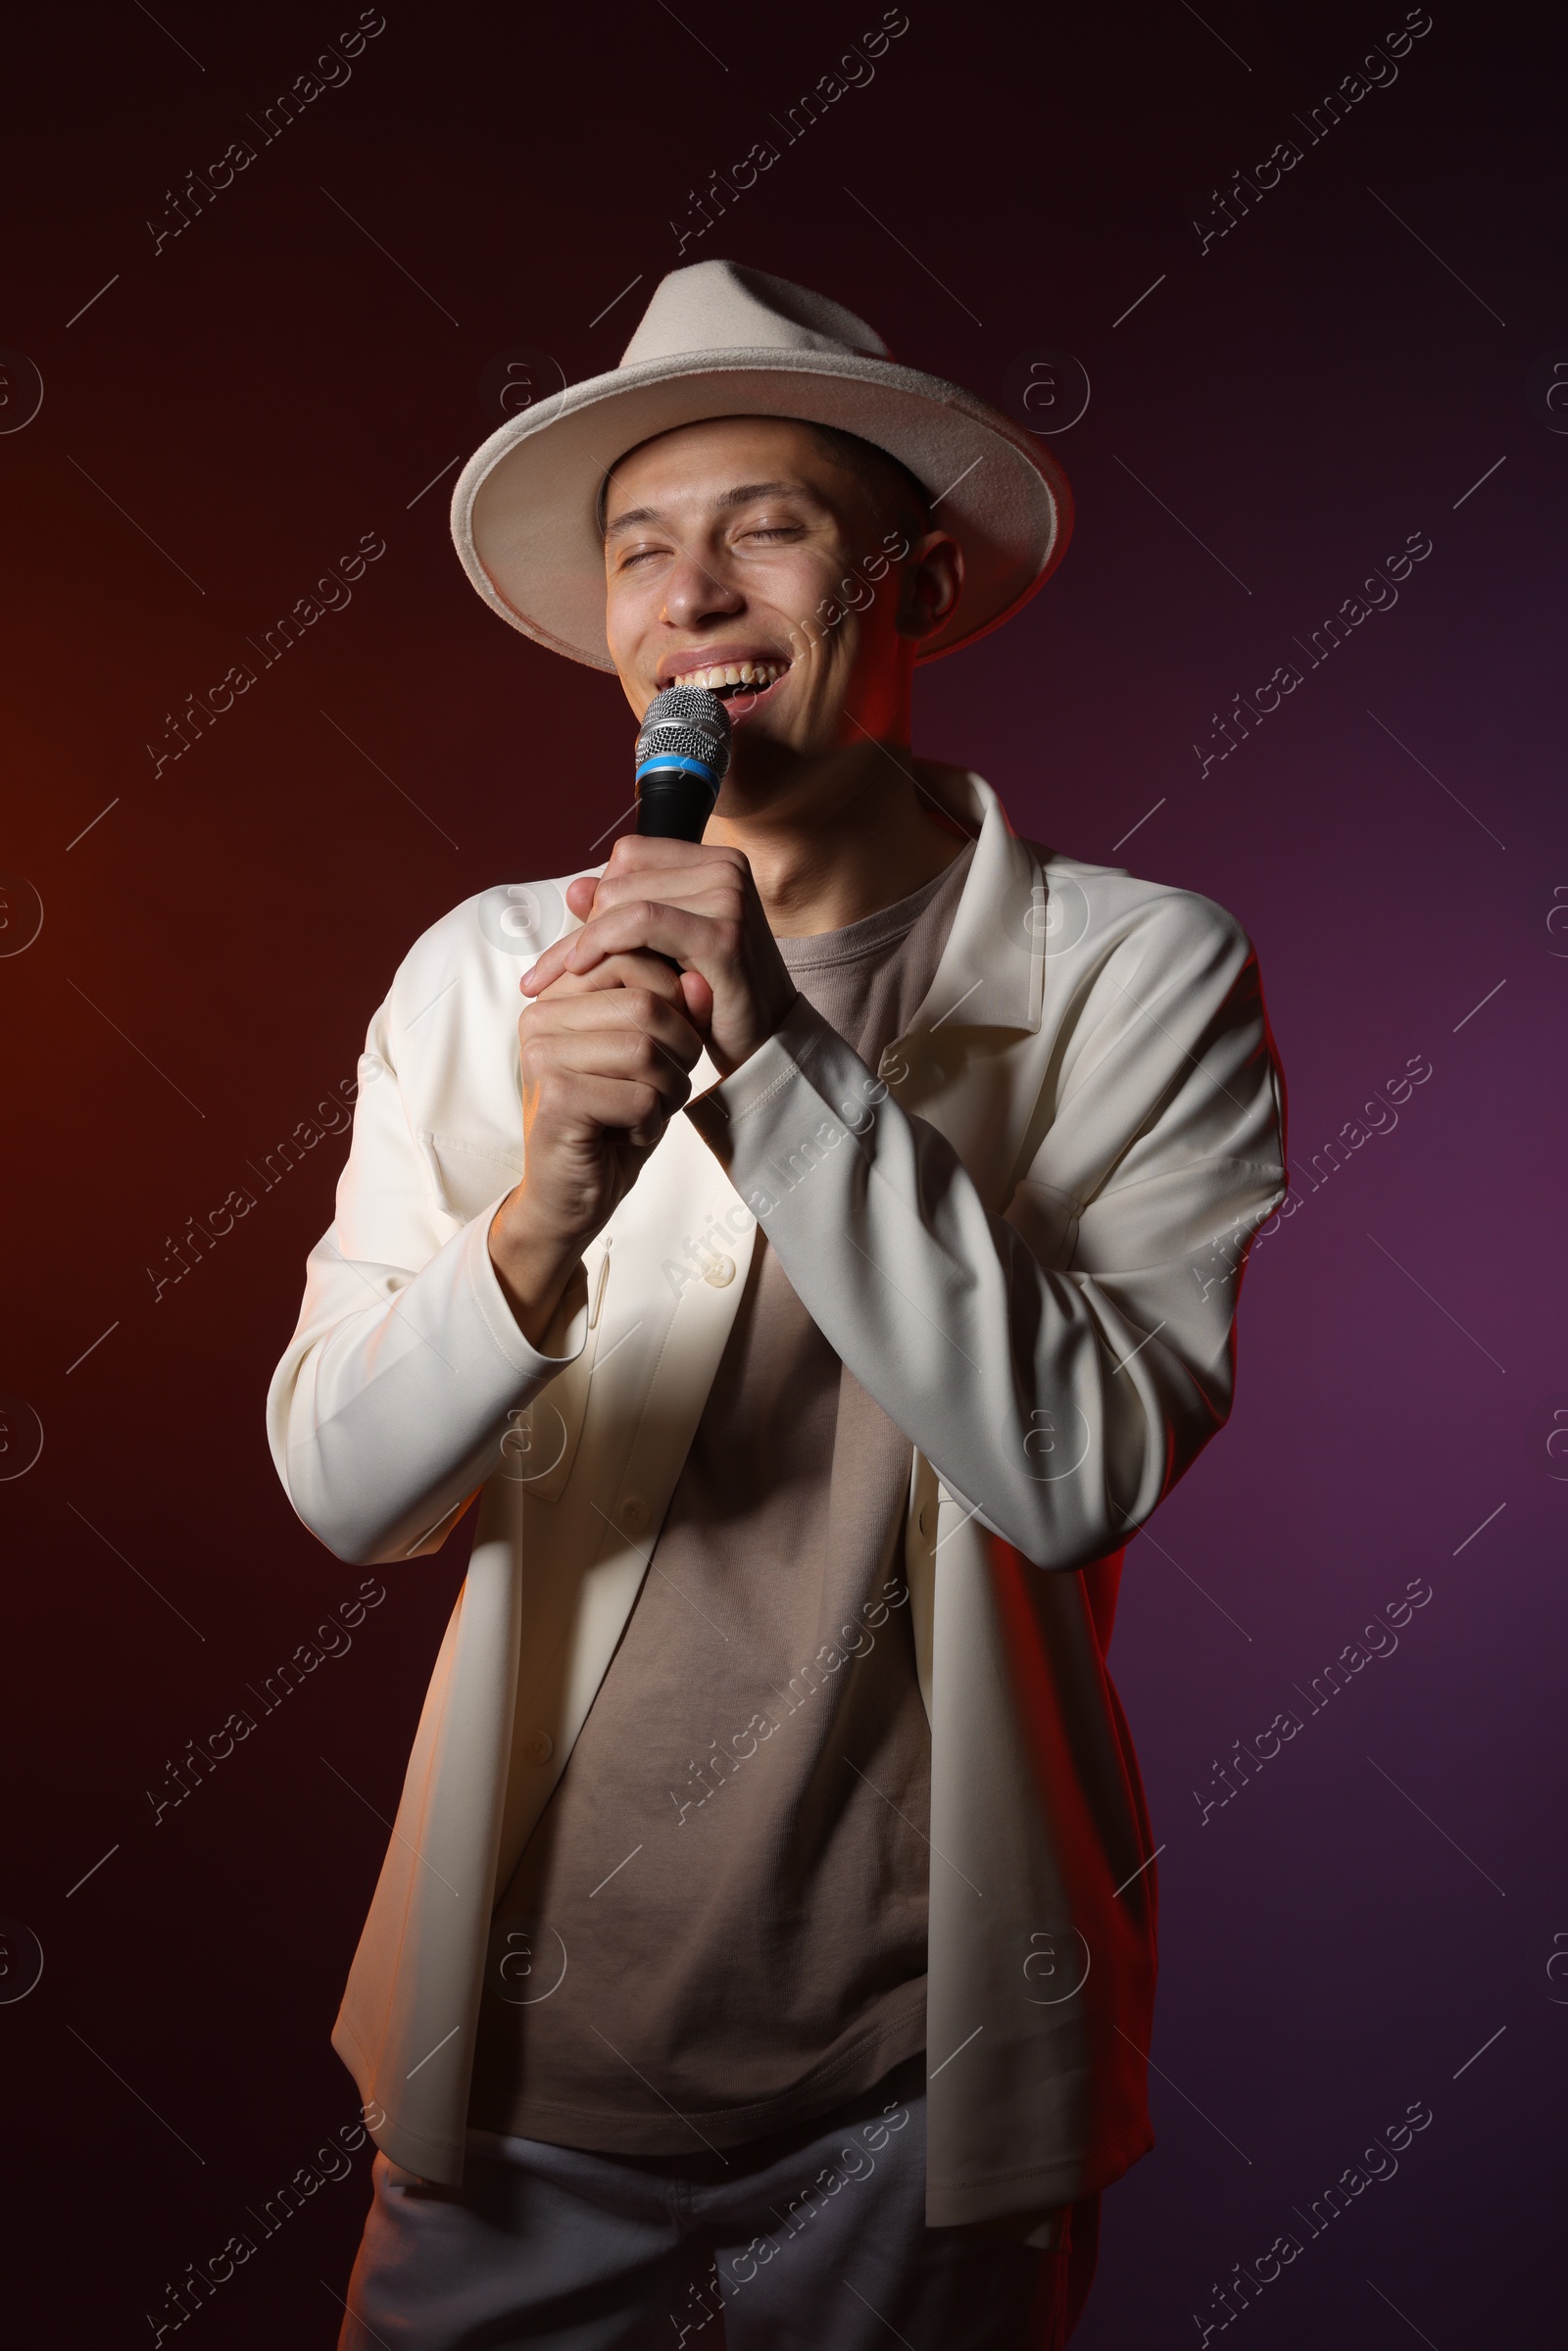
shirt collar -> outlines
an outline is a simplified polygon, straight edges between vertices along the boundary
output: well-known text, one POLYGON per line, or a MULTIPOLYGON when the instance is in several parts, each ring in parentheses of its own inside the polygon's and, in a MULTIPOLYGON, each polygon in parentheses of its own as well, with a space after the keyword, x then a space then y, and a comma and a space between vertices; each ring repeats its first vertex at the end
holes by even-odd
POLYGON ((976 1027, 1038 1031, 1041 1022, 1048 921, 1046 878, 1032 849, 1013 833, 997 793, 977 773, 943 776, 937 797, 976 837, 975 851, 947 944, 930 990, 910 1027, 910 1034, 946 1027, 976 1027))

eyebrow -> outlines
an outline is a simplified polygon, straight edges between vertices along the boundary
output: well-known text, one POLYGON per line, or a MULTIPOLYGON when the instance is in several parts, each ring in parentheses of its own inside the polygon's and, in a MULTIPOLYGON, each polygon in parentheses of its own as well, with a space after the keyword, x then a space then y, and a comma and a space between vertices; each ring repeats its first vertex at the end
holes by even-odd
MULTIPOLYGON (((723 512, 749 504, 760 497, 780 494, 801 498, 821 509, 825 502, 804 483, 781 480, 774 481, 740 484, 720 494, 713 502, 716 511, 723 512)), ((664 519, 660 510, 651 506, 623 512, 606 525, 606 538, 636 525, 664 519)))

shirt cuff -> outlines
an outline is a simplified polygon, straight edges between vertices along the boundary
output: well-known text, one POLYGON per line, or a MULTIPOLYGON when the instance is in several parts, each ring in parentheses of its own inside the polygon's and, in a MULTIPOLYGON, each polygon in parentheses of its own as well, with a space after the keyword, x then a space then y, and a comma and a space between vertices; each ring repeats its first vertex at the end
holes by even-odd
POLYGON ((803 1076, 810 1078, 812 1059, 830 1045, 848 1053, 843 1039, 804 997, 800 995, 780 1027, 737 1069, 687 1105, 685 1113, 709 1147, 727 1168, 733 1163, 735 1152, 733 1130, 803 1076))
POLYGON ((529 1381, 554 1376, 581 1353, 587 1334, 588 1285, 586 1268, 580 1260, 569 1277, 557 1309, 537 1348, 525 1337, 502 1287, 487 1246, 490 1225, 506 1194, 502 1195, 468 1224, 464 1252, 468 1291, 492 1340, 508 1363, 529 1381))

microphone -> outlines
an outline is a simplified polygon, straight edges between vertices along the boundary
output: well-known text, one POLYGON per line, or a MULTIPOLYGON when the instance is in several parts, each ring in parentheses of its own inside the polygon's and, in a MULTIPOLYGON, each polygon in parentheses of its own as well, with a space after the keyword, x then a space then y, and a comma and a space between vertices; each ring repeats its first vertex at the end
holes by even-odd
POLYGON ((650 704, 635 743, 638 835, 700 842, 731 759, 732 725, 721 698, 703 687, 675 686, 659 693, 650 704))

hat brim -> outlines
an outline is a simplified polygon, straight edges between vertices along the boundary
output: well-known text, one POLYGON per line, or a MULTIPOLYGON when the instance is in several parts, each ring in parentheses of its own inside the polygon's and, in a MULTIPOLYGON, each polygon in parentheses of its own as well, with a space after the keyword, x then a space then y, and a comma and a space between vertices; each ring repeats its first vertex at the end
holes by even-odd
POLYGON ((1065 552, 1072 524, 1071 495, 1061 471, 1031 435, 957 386, 892 363, 851 354, 737 348, 638 363, 578 383, 508 420, 469 460, 455 488, 451 520, 458 555, 479 594, 510 624, 558 653, 601 669, 613 670, 605 628, 605 580, 598 502, 604 479, 626 451, 664 431, 710 418, 757 414, 824 424, 858 435, 894 456, 922 483, 934 505, 934 521, 957 540, 964 557, 964 589, 947 624, 919 647, 922 661, 956 651, 1008 619, 1040 587, 1065 552))

